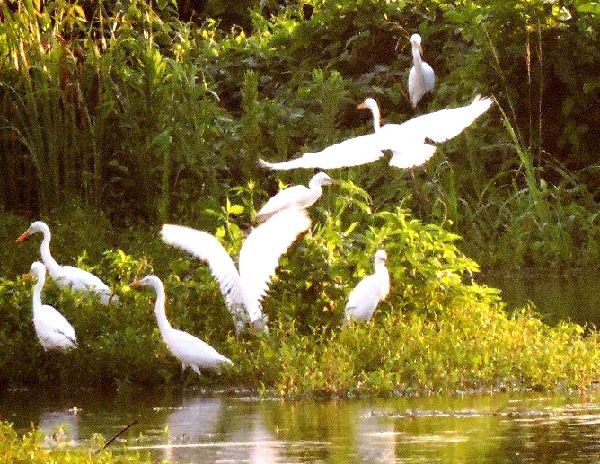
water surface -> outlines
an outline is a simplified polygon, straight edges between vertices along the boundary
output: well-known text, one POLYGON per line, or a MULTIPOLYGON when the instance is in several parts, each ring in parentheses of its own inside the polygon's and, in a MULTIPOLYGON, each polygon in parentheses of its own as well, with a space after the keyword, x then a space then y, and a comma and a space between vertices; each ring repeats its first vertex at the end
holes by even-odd
POLYGON ((39 425, 47 435, 48 446, 80 446, 89 448, 92 434, 99 431, 108 439, 128 424, 138 421, 111 446, 114 452, 122 452, 123 448, 149 454, 154 461, 218 463, 472 463, 600 463, 600 404, 596 395, 584 404, 576 397, 535 394, 501 394, 443 398, 409 398, 338 401, 289 401, 200 394, 192 392, 185 394, 140 392, 125 394, 104 395, 88 392, 82 395, 21 391, 4 393, 0 402, 0 416, 13 422, 19 430, 25 430, 32 424, 39 425))

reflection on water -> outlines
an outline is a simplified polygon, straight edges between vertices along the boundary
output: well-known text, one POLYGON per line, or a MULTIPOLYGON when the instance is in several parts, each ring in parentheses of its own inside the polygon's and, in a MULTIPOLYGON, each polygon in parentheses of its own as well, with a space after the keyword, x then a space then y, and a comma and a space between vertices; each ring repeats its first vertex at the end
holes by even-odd
POLYGON ((400 398, 387 400, 303 401, 292 402, 233 397, 178 396, 172 393, 119 394, 115 396, 59 394, 27 392, 5 392, 0 399, 0 417, 10 420, 21 430, 28 429, 31 423, 38 425, 48 436, 48 446, 55 446, 58 442, 87 448, 93 432, 100 432, 108 439, 130 422, 138 420, 137 424, 111 446, 114 453, 124 448, 149 453, 155 462, 250 463, 440 463, 448 464, 471 463, 573 463, 590 464, 600 462, 600 406, 595 399, 586 404, 578 403, 577 399, 536 394, 513 396, 507 394, 470 396, 463 398, 400 398))
POLYGON ((509 274, 492 274, 481 276, 477 280, 488 285, 502 290, 501 297, 512 308, 521 307, 531 301, 547 322, 552 323, 562 320, 569 320, 582 324, 592 324, 600 328, 600 272, 583 272, 568 277, 551 274, 542 274, 535 272, 522 271, 509 274))

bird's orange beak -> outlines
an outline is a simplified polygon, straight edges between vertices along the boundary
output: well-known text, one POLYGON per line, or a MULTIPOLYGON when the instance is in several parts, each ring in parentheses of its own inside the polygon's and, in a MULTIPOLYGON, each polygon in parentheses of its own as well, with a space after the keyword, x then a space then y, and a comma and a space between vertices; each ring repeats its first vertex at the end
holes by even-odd
POLYGON ((32 280, 33 278, 33 276, 30 273, 22 275, 22 279, 24 282, 28 282, 32 280))
POLYGON ((362 102, 358 104, 356 108, 359 109, 368 109, 367 105, 363 102, 362 102))
POLYGON ((25 231, 16 239, 16 243, 20 243, 24 241, 31 235, 29 232, 30 231, 25 231))

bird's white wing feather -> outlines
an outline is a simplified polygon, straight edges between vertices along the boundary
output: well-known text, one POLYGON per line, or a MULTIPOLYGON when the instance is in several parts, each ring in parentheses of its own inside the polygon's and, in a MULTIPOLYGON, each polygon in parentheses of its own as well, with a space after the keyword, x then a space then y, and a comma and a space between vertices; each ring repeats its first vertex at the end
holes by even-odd
POLYGON ((51 276, 56 281, 59 286, 67 286, 78 291, 91 291, 99 293, 105 291, 110 292, 110 288, 99 278, 93 274, 80 268, 71 266, 60 266, 59 272, 51 276))
POLYGON ((269 220, 253 229, 242 246, 239 259, 240 274, 245 295, 246 306, 251 322, 256 321, 262 317, 262 310, 260 302, 265 295, 271 278, 274 274, 280 258, 300 234, 309 229, 311 222, 309 217, 305 210, 289 209, 272 216, 269 220))
POLYGON ((229 310, 237 317, 243 302, 241 286, 239 274, 235 267, 234 262, 218 240, 211 234, 188 227, 170 224, 164 224, 161 232, 163 241, 168 244, 181 249, 206 262, 213 276, 218 283, 229 310))
POLYGON ((64 316, 53 307, 49 305, 43 305, 40 311, 34 315, 34 324, 40 338, 44 338, 56 346, 66 347, 71 346, 76 346, 76 337, 75 330, 72 325, 68 322, 64 316))
POLYGON ((291 207, 298 208, 304 208, 311 205, 310 200, 314 196, 309 188, 301 185, 297 185, 279 191, 276 195, 269 199, 265 205, 259 210, 256 216, 256 220, 260 222, 264 221, 274 214, 278 212, 291 207))
POLYGON ((458 135, 476 119, 490 108, 492 101, 488 98, 482 99, 478 97, 470 104, 462 107, 451 109, 446 109, 423 115, 409 120, 402 124, 386 124, 376 135, 379 149, 389 149, 395 152, 390 164, 397 167, 410 167, 422 164, 430 158, 435 151, 435 146, 426 142, 429 138, 432 142, 440 143, 458 135))
POLYGON ((391 141, 395 138, 401 143, 400 139, 422 143, 426 137, 437 143, 443 142, 460 134, 463 130, 469 126, 481 115, 491 107, 492 100, 488 98, 481 99, 477 96, 471 104, 459 108, 445 109, 419 116, 411 119, 399 125, 394 124, 390 124, 383 126, 380 132, 383 139, 391 141))
POLYGON ((380 297, 379 287, 377 282, 375 276, 371 275, 363 278, 350 293, 348 298, 348 302, 345 309, 346 317, 348 319, 352 319, 369 320, 372 316, 377 305, 379 303, 380 297))
POLYGON ((201 368, 213 368, 225 363, 232 364, 229 359, 217 352, 217 350, 199 338, 188 333, 177 329, 173 329, 164 340, 171 351, 179 360, 188 364, 192 363, 197 365, 201 368))
POLYGON ((421 62, 421 72, 419 76, 414 65, 410 68, 408 83, 409 96, 413 107, 416 107, 419 101, 426 92, 433 90, 435 83, 435 73, 429 64, 425 62, 421 62))
POLYGON ((261 160, 258 163, 263 167, 275 170, 287 170, 299 168, 306 168, 333 169, 360 165, 376 161, 382 157, 383 153, 372 138, 373 134, 355 137, 327 147, 319 152, 307 153, 296 159, 290 161, 275 163, 271 163, 261 160))

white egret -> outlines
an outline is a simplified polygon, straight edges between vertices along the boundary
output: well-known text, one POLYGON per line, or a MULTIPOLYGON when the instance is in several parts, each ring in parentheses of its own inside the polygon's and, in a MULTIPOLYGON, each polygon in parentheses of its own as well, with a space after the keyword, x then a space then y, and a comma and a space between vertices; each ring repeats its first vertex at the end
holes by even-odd
POLYGON ((245 324, 249 322, 259 331, 267 331, 267 319, 262 310, 261 302, 267 292, 269 281, 274 274, 280 257, 303 231, 307 231, 312 222, 304 209, 287 209, 276 214, 252 230, 242 245, 239 256, 239 273, 232 259, 217 239, 209 233, 178 225, 164 224, 162 230, 162 238, 166 243, 179 248, 206 262, 213 276, 219 285, 227 306, 234 319, 235 328, 238 333, 244 329, 245 324))
POLYGON ((345 310, 345 316, 346 322, 353 320, 362 320, 366 321, 371 318, 378 303, 388 295, 390 287, 390 282, 389 273, 386 267, 387 253, 381 249, 375 253, 374 264, 374 274, 364 277, 351 292, 345 310))
POLYGON ((47 224, 41 221, 36 221, 31 224, 29 228, 16 239, 17 243, 23 242, 33 234, 39 232, 43 233, 43 239, 40 245, 40 253, 42 260, 50 275, 60 288, 69 288, 75 291, 84 292, 90 292, 99 295, 100 300, 103 304, 118 303, 118 297, 112 294, 111 290, 101 279, 89 272, 77 267, 69 266, 61 266, 57 262, 51 255, 49 246, 51 238, 50 230, 47 224))
POLYGON ((260 166, 274 170, 287 170, 299 168, 311 168, 330 169, 354 166, 376 161, 382 157, 386 149, 393 153, 389 165, 404 169, 421 165, 431 158, 437 149, 434 143, 441 143, 458 135, 482 114, 489 109, 492 103, 491 99, 478 96, 468 105, 457 108, 440 110, 413 118, 401 124, 387 124, 380 127, 379 109, 374 99, 366 99, 359 107, 371 109, 374 117, 375 133, 352 138, 326 148, 320 152, 308 153, 291 161, 272 163, 260 160, 260 166))
POLYGON ((217 352, 214 348, 198 338, 186 332, 173 328, 166 317, 165 308, 165 293, 162 281, 156 275, 149 275, 135 281, 131 285, 135 287, 148 286, 153 288, 156 293, 156 300, 154 309, 161 336, 170 351, 182 364, 182 369, 185 370, 189 365, 196 373, 200 374, 200 369, 211 368, 215 369, 227 364, 232 365, 232 361, 217 352))
POLYGON ((430 65, 422 60, 421 55, 422 51, 421 42, 421 38, 419 34, 413 34, 410 38, 411 47, 412 49, 413 65, 410 70, 408 81, 408 89, 410 98, 413 108, 416 108, 419 101, 426 92, 433 90, 435 83, 435 74, 430 65))
POLYGON ((336 182, 323 172, 319 172, 312 177, 307 187, 300 185, 293 186, 279 191, 276 195, 269 199, 265 205, 260 209, 256 215, 255 220, 259 223, 265 221, 277 213, 290 208, 303 209, 307 208, 316 202, 322 196, 322 186, 334 184, 336 182))
POLYGON ((35 278, 37 282, 34 286, 32 300, 33 320, 35 331, 40 343, 45 351, 56 349, 68 349, 77 347, 77 343, 75 331, 69 322, 53 307, 49 305, 43 305, 41 301, 41 292, 45 282, 46 272, 46 268, 43 263, 37 262, 32 263, 29 276, 35 278))

